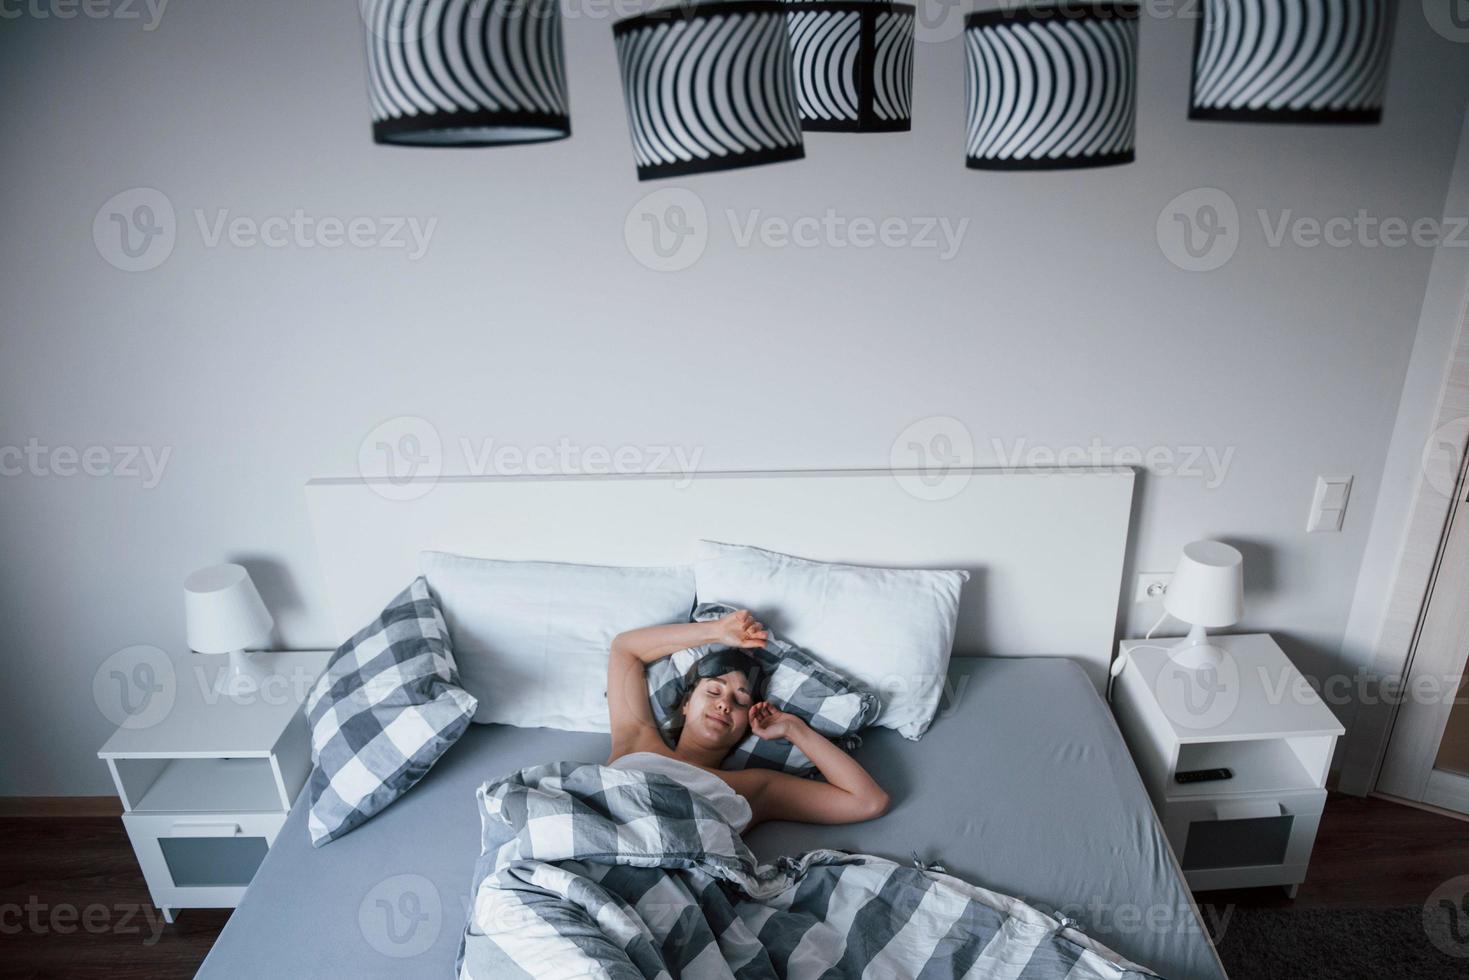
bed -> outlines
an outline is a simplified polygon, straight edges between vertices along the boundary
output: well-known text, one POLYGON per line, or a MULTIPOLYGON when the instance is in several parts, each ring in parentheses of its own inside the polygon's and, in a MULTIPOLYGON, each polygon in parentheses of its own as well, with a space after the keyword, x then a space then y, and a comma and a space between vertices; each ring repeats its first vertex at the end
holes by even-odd
MULTIPOLYGON (((927 473, 901 471, 703 474, 691 478, 435 478, 425 487, 344 479, 312 480, 307 498, 337 630, 347 636, 415 573, 418 553, 434 548, 495 557, 652 566, 684 561, 699 536, 757 544, 828 561, 969 569, 944 705, 928 734, 915 743, 885 729, 871 729, 857 755, 894 798, 890 812, 874 822, 835 828, 773 823, 754 829, 747 841, 761 860, 821 847, 921 861, 1068 919, 1116 952, 1172 980, 1216 980, 1225 976, 1101 693, 1115 642, 1117 606, 1127 564, 1133 474, 1122 468, 1056 471, 946 471, 947 490, 936 498, 927 473)), ((604 762, 607 735, 474 724, 419 785, 363 827, 317 850, 309 844, 304 793, 199 974, 207 979, 252 976, 446 977, 452 975, 479 848, 478 786, 524 767, 555 761, 604 762)))
MULTIPOLYGON (((1217 980, 1224 976, 1119 734, 1083 670, 1064 659, 955 658, 950 674, 952 697, 928 734, 915 744, 882 729, 868 735, 857 756, 892 793, 895 805, 883 818, 866 824, 833 828, 771 823, 753 831, 748 842, 762 860, 821 846, 942 863, 954 874, 1074 918, 1085 931, 1127 957, 1173 980, 1217 980)), ((480 839, 474 791, 485 780, 546 760, 603 761, 609 744, 606 735, 475 725, 418 787, 364 827, 319 850, 308 843, 304 794, 198 976, 211 980, 247 977, 451 977, 480 839)))

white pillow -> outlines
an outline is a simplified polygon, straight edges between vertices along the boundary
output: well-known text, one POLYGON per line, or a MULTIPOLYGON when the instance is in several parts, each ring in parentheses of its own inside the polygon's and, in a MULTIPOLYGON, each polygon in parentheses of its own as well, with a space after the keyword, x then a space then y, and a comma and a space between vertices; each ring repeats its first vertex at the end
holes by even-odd
POLYGON ((446 620, 462 686, 478 700, 474 722, 604 732, 610 730, 606 696, 608 655, 614 635, 643 626, 687 621, 694 604, 694 581, 691 567, 611 567, 542 562, 478 559, 426 551, 419 562, 446 620))
POLYGON ((722 602, 750 610, 775 631, 881 696, 883 707, 874 724, 895 729, 906 738, 917 740, 929 727, 940 701, 953 642, 961 588, 969 576, 965 571, 878 568, 817 562, 746 546, 699 541, 695 571, 699 602, 722 602))

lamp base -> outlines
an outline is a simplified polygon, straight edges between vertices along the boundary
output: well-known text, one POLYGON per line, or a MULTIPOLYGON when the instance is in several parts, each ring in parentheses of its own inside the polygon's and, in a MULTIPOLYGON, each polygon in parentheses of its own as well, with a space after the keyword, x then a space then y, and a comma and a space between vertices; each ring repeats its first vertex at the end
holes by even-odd
POLYGON ((1205 628, 1196 624, 1191 627, 1188 636, 1170 648, 1169 653, 1171 662, 1183 668, 1195 670, 1210 666, 1218 667, 1224 660, 1224 651, 1209 642, 1205 628))
POLYGON ((228 668, 218 674, 213 689, 216 693, 233 698, 252 695, 259 691, 268 673, 254 661, 246 651, 238 650, 230 652, 228 668))

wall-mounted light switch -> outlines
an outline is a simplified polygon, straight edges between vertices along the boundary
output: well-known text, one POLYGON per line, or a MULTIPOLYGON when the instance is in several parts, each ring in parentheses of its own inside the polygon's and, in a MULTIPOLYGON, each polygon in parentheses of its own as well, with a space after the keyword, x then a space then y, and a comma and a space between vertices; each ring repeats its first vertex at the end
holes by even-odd
POLYGON ((1348 501, 1353 478, 1349 476, 1318 476, 1307 526, 1308 532, 1335 532, 1341 530, 1348 501))

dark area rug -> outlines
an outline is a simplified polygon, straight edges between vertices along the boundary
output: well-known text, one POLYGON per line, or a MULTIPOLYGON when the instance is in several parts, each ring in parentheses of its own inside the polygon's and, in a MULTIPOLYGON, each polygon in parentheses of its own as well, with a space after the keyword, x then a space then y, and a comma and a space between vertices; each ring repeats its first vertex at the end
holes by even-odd
MULTIPOLYGON (((1469 955, 1469 942, 1457 942, 1445 929, 1435 942, 1426 929, 1422 905, 1386 908, 1234 908, 1216 945, 1231 980, 1466 980, 1469 976, 1469 957, 1448 955, 1445 948, 1469 955)), ((1205 914, 1211 926, 1219 920, 1213 915, 1205 914)))

